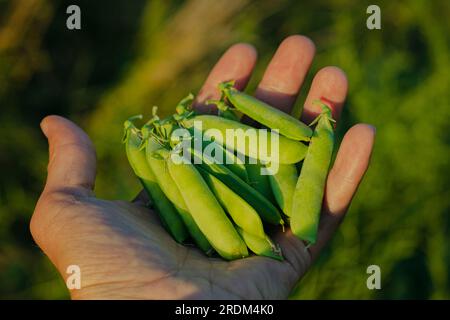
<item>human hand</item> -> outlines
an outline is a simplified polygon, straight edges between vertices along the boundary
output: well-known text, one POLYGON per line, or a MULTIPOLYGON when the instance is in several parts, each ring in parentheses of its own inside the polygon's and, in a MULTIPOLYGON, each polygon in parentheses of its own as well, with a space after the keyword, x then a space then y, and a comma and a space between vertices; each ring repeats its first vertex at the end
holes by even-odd
MULTIPOLYGON (((49 142, 49 158, 47 182, 38 202, 30 224, 32 234, 36 242, 55 265, 63 277, 67 277, 66 270, 69 265, 78 265, 81 270, 81 289, 71 291, 72 298, 79 299, 286 299, 292 288, 308 269, 323 247, 329 240, 343 218, 368 165, 376 131, 369 125, 357 124, 346 133, 328 177, 317 243, 306 250, 303 242, 291 234, 289 229, 285 232, 278 231, 271 236, 279 243, 285 258, 283 262, 258 256, 228 262, 220 259, 206 257, 198 249, 177 244, 162 227, 156 214, 145 207, 145 196, 143 192, 134 202, 108 201, 96 198, 93 191, 96 172, 96 158, 94 148, 88 136, 72 122, 57 116, 49 116, 42 121, 41 127, 49 142)), ((291 36, 283 41, 268 66, 255 94, 260 99, 286 112, 290 111, 314 56, 314 44, 303 36, 291 36)), ((256 61, 256 51, 248 44, 238 44, 230 47, 214 67, 197 97, 195 107, 200 111, 207 112, 211 109, 203 104, 206 100, 219 98, 217 84, 225 80, 236 79, 236 87, 242 90, 246 86, 256 61)), ((320 111, 311 101, 323 97, 331 103, 334 118, 338 120, 347 92, 347 81, 344 73, 336 67, 326 67, 319 71, 315 76, 304 106, 303 121, 309 123, 320 111)))

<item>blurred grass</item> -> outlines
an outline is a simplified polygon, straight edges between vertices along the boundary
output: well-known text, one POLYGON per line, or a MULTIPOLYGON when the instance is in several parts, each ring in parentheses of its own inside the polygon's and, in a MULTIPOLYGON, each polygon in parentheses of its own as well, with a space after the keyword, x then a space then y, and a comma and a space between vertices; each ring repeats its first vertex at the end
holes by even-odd
POLYGON ((213 64, 228 46, 236 42, 251 42, 259 50, 259 61, 248 90, 254 89, 276 47, 287 35, 299 33, 309 36, 317 45, 317 56, 297 104, 300 109, 314 72, 327 65, 338 65, 346 71, 350 85, 349 95, 339 131, 340 138, 351 125, 360 122, 372 123, 377 129, 377 140, 370 168, 338 233, 313 268, 294 291, 292 298, 308 299, 371 298, 422 298, 435 299, 450 298, 449 165, 450 138, 447 129, 449 117, 449 19, 441 19, 450 13, 447 1, 378 1, 382 14, 382 29, 371 31, 365 27, 366 9, 371 2, 343 0, 305 2, 295 1, 144 1, 77 1, 82 11, 82 31, 70 31, 65 28, 65 10, 71 1, 20 0, 0 2, 0 138, 2 178, 0 188, 0 298, 68 298, 64 284, 46 258, 34 244, 28 230, 28 222, 45 179, 47 147, 38 125, 44 115, 55 113, 69 117, 86 129, 97 147, 99 162, 96 192, 100 197, 130 199, 140 189, 126 162, 120 141, 123 119, 138 112, 148 116, 153 105, 158 105, 162 114, 167 114, 178 100, 190 91, 197 92, 213 64), (372 292, 366 288, 366 267, 372 264, 380 265, 382 272, 382 290, 372 292))

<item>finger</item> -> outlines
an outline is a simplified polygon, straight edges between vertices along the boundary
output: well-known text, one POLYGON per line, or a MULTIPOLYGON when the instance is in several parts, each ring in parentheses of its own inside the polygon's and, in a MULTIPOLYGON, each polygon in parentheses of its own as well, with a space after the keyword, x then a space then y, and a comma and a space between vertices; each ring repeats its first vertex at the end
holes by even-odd
POLYGON ((48 175, 44 192, 48 192, 53 190, 70 187, 76 189, 85 194, 91 194, 94 187, 96 168, 96 157, 95 150, 87 134, 72 122, 62 117, 56 116, 47 116, 41 123, 42 130, 48 140, 49 146, 49 154, 48 175))
POLYGON ((313 258, 317 257, 319 252, 330 239, 341 222, 362 179, 368 167, 374 143, 375 135, 376 131, 374 127, 364 124, 357 124, 350 129, 345 135, 339 150, 334 164, 328 176, 325 192, 324 201, 324 207, 319 226, 318 239, 315 245, 310 247, 310 251, 313 258))
POLYGON ((322 111, 320 107, 313 103, 315 100, 322 99, 332 108, 333 117, 336 121, 339 117, 347 94, 348 87, 348 83, 346 75, 340 68, 329 66, 320 70, 313 79, 310 90, 305 101, 302 116, 302 121, 308 124, 322 111))
POLYGON ((198 94, 194 103, 194 108, 200 112, 207 113, 213 113, 216 109, 211 106, 205 105, 205 101, 209 99, 220 99, 220 92, 218 88, 219 83, 230 80, 236 80, 235 87, 243 91, 249 80, 257 59, 257 51, 249 44, 240 43, 232 46, 225 52, 213 68, 198 94))
POLYGON ((272 239, 279 245, 284 258, 290 265, 294 269, 296 276, 293 282, 297 282, 304 272, 307 270, 311 263, 311 256, 306 247, 303 241, 296 237, 288 227, 287 230, 283 231, 278 230, 278 231, 271 235, 272 239))
POLYGON ((255 95, 257 98, 285 112, 290 113, 306 75, 312 62, 315 52, 315 48, 314 44, 309 38, 298 35, 294 35, 287 38, 281 43, 269 64, 256 90, 255 95))

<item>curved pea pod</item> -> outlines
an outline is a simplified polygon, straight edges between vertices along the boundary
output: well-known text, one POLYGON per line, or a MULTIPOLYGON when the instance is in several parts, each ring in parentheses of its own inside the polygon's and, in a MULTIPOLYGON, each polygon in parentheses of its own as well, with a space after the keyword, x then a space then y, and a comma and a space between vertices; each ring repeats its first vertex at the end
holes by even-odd
POLYGON ((273 161, 284 164, 290 164, 299 162, 305 157, 307 149, 306 145, 298 141, 293 140, 266 129, 256 129, 242 123, 212 115, 194 115, 186 118, 180 121, 183 126, 187 128, 195 127, 203 132, 204 135, 211 137, 211 133, 208 134, 207 130, 211 130, 221 134, 214 135, 215 141, 230 150, 234 150, 251 158, 257 159, 265 163, 273 161), (227 129, 229 136, 227 138, 227 129))
POLYGON ((148 164, 146 160, 145 150, 141 150, 142 140, 138 134, 138 130, 129 122, 125 124, 125 137, 124 139, 127 157, 132 168, 135 173, 139 178, 144 188, 147 192, 151 199, 163 225, 177 242, 182 243, 188 238, 188 233, 182 221, 174 207, 159 186, 155 176, 148 164))
POLYGON ((249 249, 257 255, 269 257, 280 261, 284 260, 281 250, 279 246, 274 244, 270 238, 266 235, 263 237, 259 237, 249 233, 236 225, 236 228, 249 249))
POLYGON ((245 164, 232 152, 218 143, 214 141, 210 142, 211 141, 203 141, 203 152, 204 152, 212 149, 222 153, 221 158, 223 164, 242 179, 247 182, 249 181, 249 178, 245 164))
POLYGON ((331 111, 328 107, 324 105, 324 110, 315 121, 317 124, 298 180, 296 186, 294 194, 291 221, 291 228, 293 233, 299 238, 313 244, 316 242, 317 234, 323 199, 325 185, 331 160, 334 144, 334 133, 332 125, 331 111))
POLYGON ((286 216, 291 217, 292 215, 292 207, 293 199, 298 177, 297 170, 296 166, 292 164, 279 164, 278 171, 274 174, 268 176, 271 188, 275 197, 276 201, 286 216))
POLYGON ((247 182, 249 181, 249 178, 247 170, 245 165, 233 152, 228 150, 227 148, 223 148, 223 147, 219 145, 219 146, 223 151, 225 161, 224 164, 229 169, 242 179, 247 182))
POLYGON ((219 88, 231 104, 238 110, 260 123, 272 129, 279 129, 280 134, 294 140, 298 140, 309 141, 312 134, 312 129, 307 125, 286 113, 263 102, 250 95, 239 91, 233 87, 234 81, 219 83, 219 88))
POLYGON ((175 163, 170 156, 167 161, 169 172, 176 185, 181 193, 186 204, 195 222, 205 236, 216 251, 225 259, 230 260, 241 258, 248 256, 248 251, 246 246, 212 192, 202 177, 192 163, 175 163))
POLYGON ((245 230, 246 232, 259 237, 264 237, 265 235, 262 221, 258 214, 252 206, 251 206, 238 195, 234 192, 221 181, 213 175, 200 167, 197 169, 201 174, 221 205, 230 216, 236 225, 245 230))
POLYGON ((261 174, 261 169, 264 168, 264 165, 260 163, 253 164, 251 163, 246 163, 246 167, 249 179, 249 184, 260 193, 273 203, 276 203, 276 201, 270 185, 269 175, 265 175, 261 174))
POLYGON ((222 181, 227 186, 253 207, 263 220, 271 224, 278 225, 284 225, 284 222, 278 210, 274 205, 258 192, 223 165, 215 163, 210 159, 204 155, 198 153, 195 149, 190 149, 191 152, 194 158, 200 158, 199 164, 203 169, 212 174, 222 181))
POLYGON ((217 162, 223 164, 242 179, 247 182, 248 180, 248 176, 245 165, 243 160, 239 159, 234 153, 215 141, 210 141, 203 139, 202 132, 193 127, 188 129, 190 137, 184 136, 180 136, 172 137, 171 139, 176 146, 181 140, 187 139, 191 141, 190 145, 192 148, 201 149, 203 153, 209 155, 217 162))
POLYGON ((158 183, 160 187, 169 200, 171 201, 178 212, 192 238, 200 249, 208 255, 212 254, 213 248, 198 227, 189 211, 185 202, 180 192, 168 171, 166 160, 169 156, 169 151, 163 148, 161 148, 155 151, 147 145, 146 152, 147 161, 155 175, 158 183))

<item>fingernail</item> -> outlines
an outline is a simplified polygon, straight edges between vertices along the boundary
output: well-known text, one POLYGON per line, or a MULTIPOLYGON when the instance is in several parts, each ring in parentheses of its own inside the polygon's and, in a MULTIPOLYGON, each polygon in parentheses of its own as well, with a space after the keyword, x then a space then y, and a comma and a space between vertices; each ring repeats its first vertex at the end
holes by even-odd
POLYGON ((47 117, 45 117, 41 120, 40 125, 40 127, 45 136, 47 137, 47 117))

